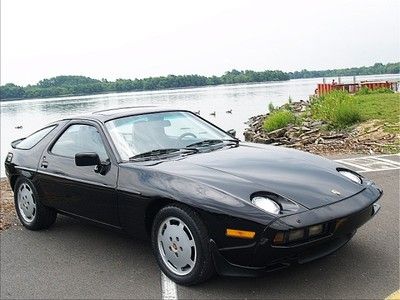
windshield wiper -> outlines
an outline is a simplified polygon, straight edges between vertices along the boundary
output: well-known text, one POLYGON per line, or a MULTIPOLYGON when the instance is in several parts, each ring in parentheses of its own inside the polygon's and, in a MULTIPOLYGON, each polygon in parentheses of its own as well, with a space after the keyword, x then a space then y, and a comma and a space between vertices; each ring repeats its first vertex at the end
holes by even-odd
POLYGON ((214 145, 221 144, 225 142, 235 143, 235 145, 238 145, 239 141, 238 139, 207 139, 209 140, 205 140, 193 143, 186 146, 186 148, 195 147, 205 147, 214 145))
POLYGON ((142 158, 146 158, 157 157, 163 155, 165 155, 178 152, 182 153, 193 152, 195 153, 199 151, 197 149, 189 148, 165 148, 163 149, 157 149, 142 153, 135 155, 129 158, 129 160, 133 160, 142 158))

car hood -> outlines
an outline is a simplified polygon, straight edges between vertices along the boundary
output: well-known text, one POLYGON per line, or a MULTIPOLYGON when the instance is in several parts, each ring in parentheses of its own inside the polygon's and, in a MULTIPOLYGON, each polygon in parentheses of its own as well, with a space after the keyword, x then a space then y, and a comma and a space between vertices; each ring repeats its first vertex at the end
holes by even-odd
POLYGON ((311 209, 333 203, 358 193, 363 190, 364 186, 353 182, 340 174, 336 169, 341 166, 334 162, 316 155, 287 148, 247 143, 241 143, 239 147, 217 150, 211 152, 194 154, 179 159, 147 164, 147 167, 155 168, 159 171, 190 179, 209 186, 249 202, 251 194, 262 191, 275 193, 293 201, 306 208, 311 209))

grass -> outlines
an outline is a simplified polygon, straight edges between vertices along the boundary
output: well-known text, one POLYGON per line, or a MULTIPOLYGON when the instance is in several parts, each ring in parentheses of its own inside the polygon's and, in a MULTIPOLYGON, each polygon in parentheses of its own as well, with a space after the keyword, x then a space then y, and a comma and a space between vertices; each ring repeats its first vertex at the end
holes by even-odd
POLYGON ((385 93, 387 94, 379 93, 375 94, 354 95, 355 102, 361 113, 363 120, 370 120, 374 119, 379 120, 390 125, 392 127, 384 128, 388 131, 395 132, 399 132, 400 120, 400 93, 385 93))
POLYGON ((290 111, 285 109, 281 109, 279 110, 275 110, 270 114, 268 118, 266 118, 264 122, 263 127, 267 132, 269 132, 285 127, 290 124, 292 124, 296 122, 296 118, 293 112, 290 111))
MULTIPOLYGON (((386 89, 371 90, 363 89, 353 96, 344 91, 334 91, 326 95, 312 100, 310 107, 311 118, 315 120, 323 120, 328 123, 330 128, 343 129, 349 128, 353 125, 364 121, 375 120, 385 125, 384 130, 388 132, 396 133, 400 133, 400 94, 386 89)), ((277 110, 270 102, 269 107, 270 115, 264 121, 263 128, 268 132, 285 127, 290 124, 298 124, 305 115, 298 117, 290 110, 290 105, 286 105, 277 110)))
POLYGON ((338 128, 346 128, 362 121, 377 120, 390 126, 385 131, 399 132, 400 110, 400 94, 386 89, 370 90, 366 89, 362 89, 356 95, 351 95, 346 92, 340 91, 334 91, 324 96, 314 99, 311 104, 311 114, 314 119, 320 119, 329 123, 331 127, 338 128))
POLYGON ((325 121, 329 123, 332 127, 337 128, 345 128, 354 124, 362 120, 362 115, 359 107, 353 97, 346 92, 342 91, 335 91, 315 99, 311 104, 311 114, 314 119, 320 119, 325 121))
POLYGON ((362 88, 355 94, 357 95, 361 95, 378 94, 385 94, 389 93, 393 94, 394 92, 393 90, 386 88, 380 88, 372 90, 368 88, 362 88))

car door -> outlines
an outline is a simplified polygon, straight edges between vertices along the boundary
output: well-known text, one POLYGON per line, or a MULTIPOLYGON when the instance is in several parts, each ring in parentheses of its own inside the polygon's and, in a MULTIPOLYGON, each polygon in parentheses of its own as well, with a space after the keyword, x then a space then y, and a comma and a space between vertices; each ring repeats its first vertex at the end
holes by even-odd
POLYGON ((110 147, 100 125, 94 122, 88 121, 77 121, 69 123, 53 141, 50 145, 43 153, 38 167, 39 185, 42 198, 46 205, 57 208, 59 210, 115 226, 119 226, 117 207, 117 199, 116 188, 118 172, 118 166, 116 163, 110 147), (76 166, 75 161, 75 154, 83 152, 94 152, 98 154, 103 165, 107 166, 105 172, 98 172, 97 168, 93 166, 76 166))

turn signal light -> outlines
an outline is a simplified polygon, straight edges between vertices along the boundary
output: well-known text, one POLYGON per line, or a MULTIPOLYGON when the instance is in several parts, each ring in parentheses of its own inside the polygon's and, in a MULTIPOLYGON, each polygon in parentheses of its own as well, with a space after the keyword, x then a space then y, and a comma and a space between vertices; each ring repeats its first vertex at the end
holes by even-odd
POLYGON ((226 236, 234 237, 238 238, 249 239, 253 239, 255 235, 255 232, 251 231, 240 230, 232 229, 226 229, 226 236))

